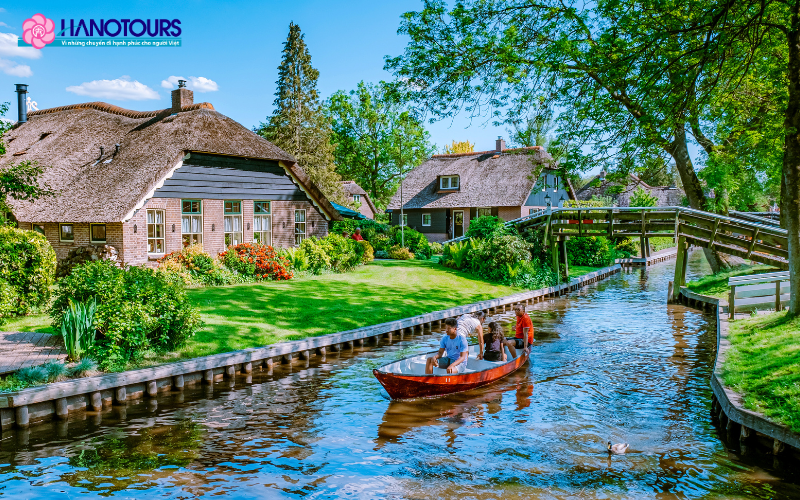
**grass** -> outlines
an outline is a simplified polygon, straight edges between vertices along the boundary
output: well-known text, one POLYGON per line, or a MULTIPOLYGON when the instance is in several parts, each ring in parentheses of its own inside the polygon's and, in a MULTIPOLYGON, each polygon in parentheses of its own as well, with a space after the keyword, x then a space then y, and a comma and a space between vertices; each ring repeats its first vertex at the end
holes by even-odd
POLYGON ((728 281, 730 277, 765 273, 778 271, 780 270, 766 265, 758 265, 754 266, 744 266, 710 275, 704 277, 699 280, 688 282, 686 286, 693 292, 705 295, 721 298, 727 298, 729 292, 728 281))
POLYGON ((577 266, 569 265, 569 278, 572 279, 595 271, 602 268, 601 267, 585 266, 577 266))
POLYGON ((788 319, 785 312, 778 312, 735 321, 730 324, 729 338, 731 346, 723 367, 723 380, 727 386, 743 395, 744 403, 747 408, 760 412, 773 420, 787 425, 795 432, 800 432, 800 318, 788 319))
POLYGON ((50 317, 46 314, 40 313, 21 317, 11 318, 0 327, 0 330, 5 331, 35 332, 46 333, 56 333, 50 324, 50 317))

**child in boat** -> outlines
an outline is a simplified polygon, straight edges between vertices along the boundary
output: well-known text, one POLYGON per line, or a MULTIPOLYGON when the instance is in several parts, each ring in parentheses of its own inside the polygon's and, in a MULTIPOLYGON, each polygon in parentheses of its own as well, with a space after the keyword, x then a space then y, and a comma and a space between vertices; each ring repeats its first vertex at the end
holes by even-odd
POLYGON ((476 335, 479 340, 479 353, 476 359, 483 359, 484 345, 484 334, 482 326, 485 320, 486 316, 485 312, 481 310, 470 314, 465 314, 457 320, 457 333, 465 338, 468 343, 470 335, 476 335))
POLYGON ((432 374, 435 367, 446 369, 448 374, 459 373, 463 373, 466 368, 468 356, 468 344, 466 338, 458 333, 458 322, 453 318, 449 318, 445 320, 445 327, 446 333, 442 338, 440 342, 440 349, 436 355, 428 358, 426 364, 426 374, 432 374))
POLYGON ((491 322, 488 326, 488 331, 484 336, 485 351, 483 359, 487 361, 497 362, 498 361, 506 362, 508 358, 503 347, 508 347, 512 358, 516 358, 517 354, 513 343, 505 339, 502 326, 497 322, 491 322))

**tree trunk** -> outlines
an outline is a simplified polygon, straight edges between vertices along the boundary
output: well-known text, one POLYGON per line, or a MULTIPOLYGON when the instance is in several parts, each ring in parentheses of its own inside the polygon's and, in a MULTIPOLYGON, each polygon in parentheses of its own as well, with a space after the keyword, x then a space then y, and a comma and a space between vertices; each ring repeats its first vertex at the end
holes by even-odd
POLYGON ((789 54, 788 67, 789 92, 785 120, 785 144, 783 168, 783 175, 785 186, 785 198, 782 203, 782 218, 785 222, 787 231, 791 294, 788 314, 795 317, 800 315, 800 0, 796 0, 791 6, 792 10, 791 26, 788 35, 789 54))

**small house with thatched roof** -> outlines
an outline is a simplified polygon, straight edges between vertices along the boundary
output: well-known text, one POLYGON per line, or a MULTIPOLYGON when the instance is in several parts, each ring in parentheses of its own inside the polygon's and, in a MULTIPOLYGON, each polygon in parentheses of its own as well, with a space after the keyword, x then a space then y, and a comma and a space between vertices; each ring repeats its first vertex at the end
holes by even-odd
POLYGON ((454 154, 433 155, 430 159, 407 174, 389 204, 387 211, 391 212, 393 225, 405 225, 424 233, 430 241, 443 241, 466 234, 471 220, 484 215, 493 215, 505 220, 512 220, 531 213, 550 204, 554 206, 570 197, 570 187, 552 167, 553 158, 541 147, 506 149, 504 140, 498 138, 495 150, 454 154))
POLYGON ((193 103, 193 92, 181 86, 172 92, 172 108, 142 113, 99 102, 76 104, 26 113, 21 109, 18 125, 4 136, 8 148, 0 166, 25 160, 37 162, 46 168, 40 180, 48 184, 58 195, 31 202, 11 201, 12 211, 21 228, 41 231, 49 240, 61 260, 81 246, 110 245, 116 248, 120 260, 128 264, 154 264, 159 257, 196 243, 213 256, 219 254, 229 246, 245 242, 260 242, 277 247, 293 247, 309 236, 325 237, 330 221, 342 218, 289 154, 213 108, 209 103, 193 103))
POLYGON ((378 211, 376 207, 373 203, 368 194, 363 188, 354 181, 350 180, 351 181, 342 181, 342 187, 344 192, 353 203, 353 204, 358 206, 358 211, 367 218, 374 219, 378 211))
POLYGON ((604 171, 592 179, 576 193, 576 198, 582 201, 591 200, 596 197, 605 198, 610 198, 617 207, 631 207, 631 198, 636 191, 641 189, 657 199, 657 206, 681 206, 685 197, 685 192, 676 186, 650 186, 634 174, 629 174, 628 178, 621 181, 618 179, 614 180, 607 178, 604 171))

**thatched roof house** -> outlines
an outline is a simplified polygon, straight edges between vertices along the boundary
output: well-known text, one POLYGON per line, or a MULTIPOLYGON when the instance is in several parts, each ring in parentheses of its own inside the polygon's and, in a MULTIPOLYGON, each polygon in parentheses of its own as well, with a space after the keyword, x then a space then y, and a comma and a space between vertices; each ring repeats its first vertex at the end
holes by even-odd
POLYGON ((504 140, 498 139, 494 151, 487 151, 433 156, 427 161, 407 174, 402 183, 402 191, 398 190, 389 203, 387 211, 392 211, 392 224, 400 224, 401 195, 404 219, 407 225, 423 232, 434 242, 460 236, 468 229, 469 221, 481 215, 495 215, 507 220, 515 219, 545 206, 548 200, 555 206, 562 199, 569 199, 569 184, 564 182, 551 167, 552 157, 541 147, 506 149, 504 140), (545 186, 549 187, 546 192, 541 190, 545 186))
POLYGON ((58 196, 33 202, 11 201, 14 215, 21 224, 44 232, 62 258, 77 246, 92 244, 116 245, 124 262, 139 264, 197 242, 213 255, 224 250, 228 244, 259 240, 282 246, 292 245, 307 235, 326 233, 328 221, 342 218, 291 155, 219 112, 209 103, 194 104, 191 90, 180 88, 172 92, 173 107, 149 112, 132 111, 98 101, 30 112, 26 121, 4 136, 8 152, 0 161, 0 167, 25 160, 36 161, 47 167, 41 179, 58 192, 58 196))
POLYGON ((681 206, 685 197, 685 191, 675 186, 650 186, 634 174, 630 174, 626 184, 619 181, 606 179, 605 176, 601 182, 601 175, 596 176, 576 193, 576 199, 581 200, 591 200, 594 196, 611 198, 617 206, 624 207, 631 206, 630 200, 634 192, 641 188, 658 199, 657 206, 681 206))
POLYGON ((341 181, 343 190, 350 199, 355 203, 359 203, 360 205, 358 210, 361 214, 370 219, 374 219, 378 211, 368 194, 363 188, 354 181, 341 181))

